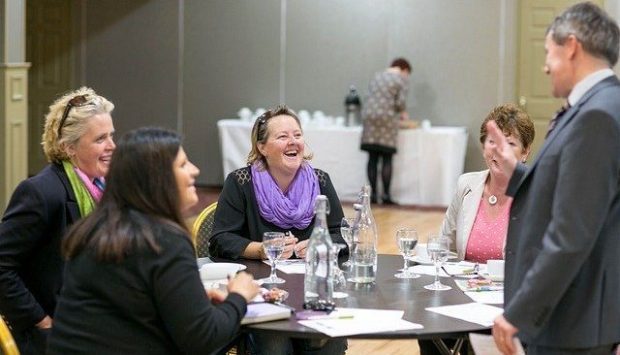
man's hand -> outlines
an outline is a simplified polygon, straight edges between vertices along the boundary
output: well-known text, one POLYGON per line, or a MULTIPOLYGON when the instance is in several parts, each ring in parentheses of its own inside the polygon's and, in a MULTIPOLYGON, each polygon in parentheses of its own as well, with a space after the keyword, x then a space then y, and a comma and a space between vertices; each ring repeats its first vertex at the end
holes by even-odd
POLYGON ((516 354, 516 348, 514 342, 514 337, 517 333, 518 329, 508 322, 503 315, 499 315, 494 321, 492 332, 495 342, 498 348, 503 354, 507 355, 511 355, 516 354))
POLYGON ((492 158, 492 163, 497 165, 496 166, 509 180, 512 175, 518 162, 514 152, 503 133, 496 124, 496 122, 491 120, 486 125, 488 136, 487 138, 492 146, 491 151, 493 155, 492 158))

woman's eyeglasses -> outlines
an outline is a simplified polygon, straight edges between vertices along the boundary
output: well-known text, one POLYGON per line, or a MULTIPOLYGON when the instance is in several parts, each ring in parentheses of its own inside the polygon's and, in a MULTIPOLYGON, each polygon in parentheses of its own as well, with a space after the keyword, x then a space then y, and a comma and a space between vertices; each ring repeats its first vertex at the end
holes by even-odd
POLYGON ((78 95, 69 100, 63 113, 62 117, 58 126, 58 132, 57 130, 58 138, 62 137, 61 136, 61 132, 70 111, 72 107, 80 107, 86 105, 88 102, 87 95, 78 95))

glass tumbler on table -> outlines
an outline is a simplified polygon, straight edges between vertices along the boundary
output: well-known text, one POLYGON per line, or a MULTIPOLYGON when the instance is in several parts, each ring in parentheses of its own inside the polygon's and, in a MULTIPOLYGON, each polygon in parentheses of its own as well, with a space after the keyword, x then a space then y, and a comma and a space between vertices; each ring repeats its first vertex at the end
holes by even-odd
POLYGON ((433 283, 429 285, 423 287, 430 290, 440 291, 445 290, 450 290, 452 287, 442 284, 439 279, 439 270, 443 263, 447 260, 449 252, 449 245, 450 241, 448 237, 442 236, 432 236, 428 238, 427 248, 427 252, 433 263, 435 267, 435 279, 433 283))
POLYGON ((400 278, 408 279, 417 278, 421 275, 416 274, 409 269, 407 260, 413 258, 414 251, 418 241, 417 231, 412 228, 406 227, 397 229, 395 236, 400 252, 403 257, 404 266, 401 272, 394 275, 395 277, 400 278))
POLYGON ((258 280, 261 284, 278 284, 285 283, 284 279, 277 277, 276 272, 277 261, 283 253, 285 246, 285 237, 284 233, 280 232, 265 232, 263 235, 262 247, 271 264, 271 271, 269 277, 258 280))
POLYGON ((341 229, 340 227, 342 237, 346 243, 349 250, 349 255, 346 261, 341 264, 343 268, 347 269, 351 267, 350 255, 353 242, 353 236, 352 227, 356 218, 343 217, 341 223, 341 229))
POLYGON ((333 243, 331 252, 332 254, 330 259, 332 263, 332 268, 331 272, 333 273, 333 286, 334 290, 333 295, 334 298, 345 298, 349 295, 346 291, 347 286, 347 282, 343 271, 339 268, 338 263, 338 255, 341 249, 345 249, 346 245, 339 243, 333 243))

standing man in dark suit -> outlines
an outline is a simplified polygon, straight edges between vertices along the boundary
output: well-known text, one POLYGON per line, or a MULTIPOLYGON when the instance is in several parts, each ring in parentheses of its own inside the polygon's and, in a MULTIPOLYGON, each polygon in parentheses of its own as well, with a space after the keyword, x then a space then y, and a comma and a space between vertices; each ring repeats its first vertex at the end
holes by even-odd
POLYGON ((488 125, 490 135, 497 143, 495 150, 496 162, 511 178, 507 191, 513 198, 506 248, 505 313, 494 321, 493 334, 499 349, 505 354, 513 354, 515 350, 513 339, 515 335, 527 346, 528 355, 545 354, 610 354, 620 338, 620 82, 610 68, 617 62, 620 32, 617 23, 593 3, 581 3, 570 7, 554 20, 547 31, 545 72, 550 76, 554 96, 568 99, 569 108, 550 123, 550 131, 536 159, 529 169, 517 161, 505 138, 492 122, 488 125))

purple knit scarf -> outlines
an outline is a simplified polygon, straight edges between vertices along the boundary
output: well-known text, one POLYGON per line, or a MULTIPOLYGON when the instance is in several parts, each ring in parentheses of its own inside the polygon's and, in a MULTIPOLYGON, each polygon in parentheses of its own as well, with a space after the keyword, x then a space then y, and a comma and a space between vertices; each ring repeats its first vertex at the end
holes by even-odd
POLYGON ((251 167, 252 181, 261 217, 281 228, 286 229, 295 228, 301 230, 309 226, 314 216, 314 202, 320 191, 318 179, 312 167, 307 162, 303 162, 290 185, 287 192, 283 193, 273 178, 268 171, 264 169, 263 164, 257 161, 251 167))

